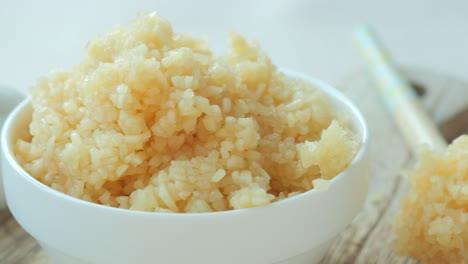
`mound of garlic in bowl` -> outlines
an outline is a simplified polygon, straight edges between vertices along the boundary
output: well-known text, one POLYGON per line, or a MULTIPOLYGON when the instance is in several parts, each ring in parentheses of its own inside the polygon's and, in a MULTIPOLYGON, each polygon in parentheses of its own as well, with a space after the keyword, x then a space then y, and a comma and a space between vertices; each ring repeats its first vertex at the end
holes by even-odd
POLYGON ((367 192, 367 129, 361 114, 351 102, 329 85, 313 78, 277 68, 259 47, 234 34, 230 38, 231 48, 225 55, 215 56, 199 41, 186 34, 174 33, 169 23, 153 13, 140 15, 128 28, 121 26, 89 43, 85 57, 70 71, 54 73, 38 82, 31 97, 18 106, 9 117, 2 132, 2 148, 6 195, 11 212, 23 228, 35 237, 56 263, 204 263, 310 263, 319 261, 336 235, 346 227, 360 210, 367 192))

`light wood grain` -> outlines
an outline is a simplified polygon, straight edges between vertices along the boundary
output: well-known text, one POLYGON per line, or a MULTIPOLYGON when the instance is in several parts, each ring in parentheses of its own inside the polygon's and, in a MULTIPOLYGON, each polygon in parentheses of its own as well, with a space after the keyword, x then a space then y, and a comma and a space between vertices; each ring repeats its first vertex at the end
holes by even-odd
MULTIPOLYGON (((372 157, 370 167, 370 191, 366 202, 362 211, 351 225, 338 237, 329 250, 322 262, 326 264, 353 263, 393 263, 404 264, 417 263, 413 260, 397 256, 392 252, 391 247, 394 238, 390 228, 391 221, 398 209, 400 198, 408 188, 405 180, 401 175, 402 169, 407 168, 414 162, 407 147, 395 126, 390 116, 382 105, 372 82, 365 72, 359 72, 352 75, 339 86, 359 107, 367 119, 371 136, 370 153, 372 157)), ((462 133, 468 133, 468 112, 464 111, 468 106, 468 85, 441 74, 435 74, 430 71, 405 69, 408 78, 426 89, 426 93, 422 99, 425 107, 436 122, 441 125, 441 131, 449 142, 456 136, 462 133)), ((0 211, 0 264, 51 264, 47 257, 34 240, 24 232, 8 211, 0 211)))
POLYGON ((20 264, 25 263, 44 264, 50 264, 48 259, 34 239, 27 234, 18 224, 7 210, 0 211, 0 263, 5 264, 20 264))

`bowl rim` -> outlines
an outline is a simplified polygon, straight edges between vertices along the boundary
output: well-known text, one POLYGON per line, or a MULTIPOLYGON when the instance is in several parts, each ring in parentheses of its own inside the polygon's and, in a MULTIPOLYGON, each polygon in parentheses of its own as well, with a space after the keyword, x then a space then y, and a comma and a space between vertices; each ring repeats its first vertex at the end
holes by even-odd
MULTIPOLYGON (((129 215, 137 215, 151 217, 174 217, 179 218, 208 217, 222 217, 228 215, 244 214, 255 211, 280 208, 296 201, 306 196, 319 196, 321 192, 316 190, 315 188, 292 197, 258 207, 237 209, 211 212, 191 213, 152 212, 126 209, 99 204, 87 201, 65 194, 50 187, 41 182, 28 173, 19 163, 16 158, 13 149, 14 142, 10 142, 10 132, 17 116, 19 116, 27 107, 31 107, 31 96, 28 96, 10 112, 4 123, 1 133, 0 145, 2 149, 2 153, 11 166, 28 182, 42 191, 75 204, 88 207, 99 210, 104 210, 110 213, 129 215)), ((303 79, 311 83, 318 89, 323 92, 329 101, 337 101, 345 106, 346 110, 350 110, 353 122, 359 124, 361 146, 346 169, 341 172, 329 181, 330 187, 342 181, 344 177, 349 177, 348 171, 362 162, 366 155, 369 142, 368 127, 362 114, 358 108, 344 94, 328 83, 292 70, 279 68, 279 70, 290 77, 303 79)))

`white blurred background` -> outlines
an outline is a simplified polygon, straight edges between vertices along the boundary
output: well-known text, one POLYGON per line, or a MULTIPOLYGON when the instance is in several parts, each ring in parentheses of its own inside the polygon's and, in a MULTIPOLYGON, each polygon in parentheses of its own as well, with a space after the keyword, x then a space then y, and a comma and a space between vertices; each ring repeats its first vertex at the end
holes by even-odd
POLYGON ((94 1, 88 0, 75 1, 47 0, 36 1, 30 0, 0 0, 0 86, 28 89, 34 85, 36 79, 54 69, 68 69, 79 60, 89 39, 108 31, 116 24, 126 24, 140 11, 158 11, 161 16, 171 21, 175 31, 192 32, 196 36, 206 38, 215 51, 220 52, 226 47, 228 30, 236 30, 251 39, 258 40, 276 64, 312 75, 333 84, 339 83, 348 76, 363 67, 352 42, 350 34, 354 25, 362 22, 373 25, 398 64, 441 72, 468 81, 468 1, 395 0, 391 1, 365 0, 360 1, 314 0, 265 0, 253 1, 241 0, 233 1, 211 0, 184 1, 176 0, 113 1, 109 0, 94 1))

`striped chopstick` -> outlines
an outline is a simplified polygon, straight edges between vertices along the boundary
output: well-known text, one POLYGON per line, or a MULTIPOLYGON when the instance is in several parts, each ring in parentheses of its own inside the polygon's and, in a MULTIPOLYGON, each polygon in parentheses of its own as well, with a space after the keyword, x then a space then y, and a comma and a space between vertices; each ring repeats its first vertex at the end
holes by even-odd
POLYGON ((444 150, 447 144, 438 129, 424 109, 411 85, 402 76, 393 65, 388 54, 379 42, 377 38, 367 26, 359 26, 354 29, 353 34, 356 43, 362 57, 375 80, 379 91, 388 109, 393 116, 398 127, 414 155, 418 156, 420 147, 423 144, 430 145, 433 149, 444 150))

